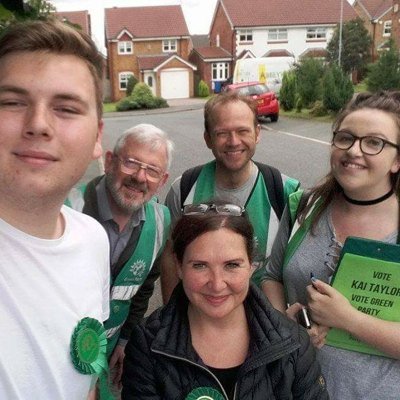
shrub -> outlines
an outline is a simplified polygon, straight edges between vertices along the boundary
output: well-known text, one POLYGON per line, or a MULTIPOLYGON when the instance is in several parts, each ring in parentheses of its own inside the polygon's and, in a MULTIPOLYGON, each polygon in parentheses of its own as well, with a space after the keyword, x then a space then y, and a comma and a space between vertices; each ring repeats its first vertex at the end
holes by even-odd
POLYGON ((285 111, 290 111, 295 107, 296 101, 296 79, 294 71, 285 71, 283 74, 282 85, 279 94, 279 98, 280 104, 285 111))
POLYGON ((373 91, 393 89, 400 89, 399 53, 392 39, 389 42, 389 50, 382 53, 379 59, 376 63, 369 65, 366 81, 368 90, 373 91))
POLYGON ((198 85, 198 93, 199 97, 207 97, 210 95, 210 91, 208 85, 202 80, 201 79, 198 85))
POLYGON ((127 83, 126 95, 127 97, 131 96, 132 92, 134 88, 138 82, 138 80, 135 76, 131 75, 132 76, 129 76, 127 83))
POLYGON ((328 114, 328 112, 326 108, 321 100, 317 100, 312 107, 309 114, 315 117, 323 116, 328 114))
POLYGON ((141 108, 139 104, 130 97, 126 97, 118 102, 116 105, 116 111, 124 111, 133 110, 141 108))
POLYGON ((303 102, 300 96, 298 94, 296 97, 296 111, 297 113, 301 113, 302 110, 304 106, 303 102))
POLYGON ((323 105, 326 110, 330 110, 334 112, 338 112, 352 97, 354 92, 353 84, 349 78, 337 64, 333 64, 327 68, 323 80, 323 105))
POLYGON ((297 91, 301 98, 304 106, 308 107, 320 98, 320 82, 322 78, 324 69, 323 65, 321 61, 314 58, 306 57, 301 60, 300 63, 295 66, 296 79, 297 87, 297 91))
POLYGON ((151 104, 153 97, 154 97, 150 88, 147 84, 143 83, 139 83, 135 85, 135 86, 132 93, 132 97, 136 102, 142 106, 145 106, 142 108, 147 108, 147 104, 151 104))
POLYGON ((152 93, 150 88, 144 83, 137 83, 134 88, 131 96, 125 98, 119 101, 116 106, 116 111, 123 111, 141 109, 145 109, 164 108, 169 106, 166 100, 160 97, 155 97, 152 93))

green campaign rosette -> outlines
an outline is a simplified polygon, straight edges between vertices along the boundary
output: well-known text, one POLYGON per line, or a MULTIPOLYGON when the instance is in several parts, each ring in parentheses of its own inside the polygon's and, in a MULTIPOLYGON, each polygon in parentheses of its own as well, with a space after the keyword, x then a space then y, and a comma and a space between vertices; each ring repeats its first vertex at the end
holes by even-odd
POLYGON ((107 339, 105 330, 102 324, 97 319, 86 317, 81 319, 75 328, 71 338, 70 349, 70 353, 73 365, 81 374, 95 374, 99 376, 100 398, 106 400, 110 400, 114 399, 109 390, 107 382, 108 374, 108 364, 106 355, 107 343, 107 339))
POLYGON ((225 400, 224 396, 218 391, 210 387, 200 387, 191 391, 188 395, 185 400, 225 400))

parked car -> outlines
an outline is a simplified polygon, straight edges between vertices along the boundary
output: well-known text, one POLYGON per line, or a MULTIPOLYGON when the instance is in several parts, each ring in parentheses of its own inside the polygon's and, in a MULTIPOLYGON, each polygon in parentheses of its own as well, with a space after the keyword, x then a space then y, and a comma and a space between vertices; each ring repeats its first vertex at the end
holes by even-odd
POLYGON ((257 117, 269 117, 272 123, 278 121, 279 115, 279 102, 275 93, 269 89, 267 85, 256 82, 243 82, 239 83, 226 85, 223 88, 224 91, 230 91, 234 90, 238 91, 242 95, 248 96, 257 101, 257 117))

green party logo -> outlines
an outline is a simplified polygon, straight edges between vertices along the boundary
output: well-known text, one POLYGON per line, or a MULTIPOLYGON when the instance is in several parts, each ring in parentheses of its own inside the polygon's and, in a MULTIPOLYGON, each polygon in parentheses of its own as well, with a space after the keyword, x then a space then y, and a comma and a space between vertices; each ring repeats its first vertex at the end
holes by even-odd
POLYGON ((225 400, 224 396, 218 391, 210 387, 200 387, 195 389, 189 393, 185 400, 225 400))

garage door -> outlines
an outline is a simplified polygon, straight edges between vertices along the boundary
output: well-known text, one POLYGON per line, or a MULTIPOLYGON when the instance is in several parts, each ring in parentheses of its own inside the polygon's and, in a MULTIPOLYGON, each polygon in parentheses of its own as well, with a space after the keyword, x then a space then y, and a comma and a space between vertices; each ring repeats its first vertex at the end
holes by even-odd
POLYGON ((169 70, 165 70, 161 71, 160 77, 161 81, 161 96, 166 99, 181 98, 189 98, 189 71, 181 69, 173 69, 169 70))

